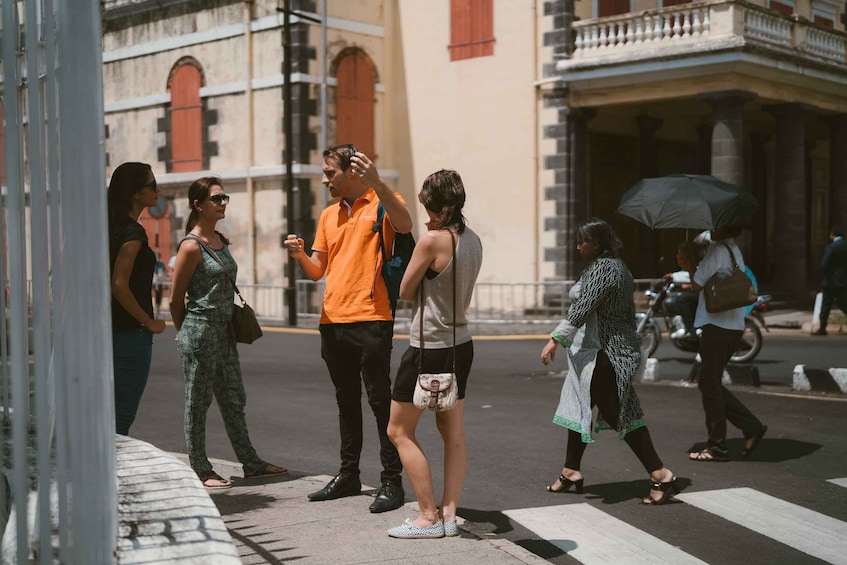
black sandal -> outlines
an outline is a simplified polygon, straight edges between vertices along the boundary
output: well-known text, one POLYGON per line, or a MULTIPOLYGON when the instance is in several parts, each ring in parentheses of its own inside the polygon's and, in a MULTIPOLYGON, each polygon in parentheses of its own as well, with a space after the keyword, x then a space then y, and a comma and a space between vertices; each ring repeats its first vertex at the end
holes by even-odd
POLYGON ((693 452, 689 453, 689 458, 691 461, 704 462, 728 462, 728 458, 726 453, 713 448, 707 448, 697 452, 693 452))
POLYGON ((672 477, 671 481, 665 482, 651 482, 651 490, 659 490, 662 494, 659 499, 653 499, 648 491, 648 496, 641 500, 641 503, 645 505, 661 505, 666 503, 670 500, 674 493, 678 493, 679 491, 676 481, 676 477, 672 477))
POLYGON ((563 487, 559 489, 555 489, 550 485, 546 486, 546 490, 549 492, 558 494, 568 492, 571 486, 574 485, 576 494, 582 494, 583 488, 584 478, 574 481, 568 479, 562 474, 557 478, 563 487))

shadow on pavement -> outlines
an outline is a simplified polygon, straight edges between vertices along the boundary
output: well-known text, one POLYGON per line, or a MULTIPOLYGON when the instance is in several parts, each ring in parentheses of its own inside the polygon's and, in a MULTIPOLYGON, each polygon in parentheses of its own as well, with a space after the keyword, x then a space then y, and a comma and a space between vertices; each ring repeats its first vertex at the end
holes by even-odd
MULTIPOLYGON (((821 445, 787 438, 777 438, 769 439, 766 435, 755 451, 748 458, 743 458, 741 454, 746 440, 742 438, 735 438, 727 440, 727 445, 730 462, 737 461, 764 462, 781 462, 808 456, 824 446, 821 445)), ((699 451, 707 447, 707 443, 698 443, 693 445, 689 452, 699 451)))
MULTIPOLYGON (((590 485, 585 487, 586 498, 593 500, 599 499, 602 504, 614 504, 634 500, 640 500, 647 496, 650 488, 649 483, 646 477, 645 479, 622 482, 590 485)), ((677 486, 681 492, 691 485, 691 480, 683 477, 677 476, 677 486)), ((672 504, 678 502, 672 499, 665 504, 672 504)))
MULTIPOLYGON (((476 535, 493 534, 499 536, 514 529, 509 518, 499 511, 485 511, 459 507, 456 513, 466 520, 465 527, 476 535)), ((549 541, 533 538, 513 540, 516 544, 544 559, 549 559, 559 557, 567 553, 549 541)), ((567 541, 562 543, 568 544, 573 542, 567 541)))

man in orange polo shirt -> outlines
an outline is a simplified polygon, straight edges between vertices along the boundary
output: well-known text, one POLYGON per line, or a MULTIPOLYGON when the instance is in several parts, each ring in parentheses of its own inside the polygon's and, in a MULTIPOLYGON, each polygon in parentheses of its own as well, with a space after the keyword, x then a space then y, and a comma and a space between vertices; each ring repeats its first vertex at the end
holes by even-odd
POLYGON ((373 162, 351 144, 334 146, 324 152, 323 181, 332 196, 341 200, 322 210, 311 255, 304 253, 304 240, 291 233, 284 242, 290 256, 296 259, 308 277, 315 281, 326 275, 326 288, 320 322, 321 350, 335 388, 339 412, 341 443, 341 467, 339 473, 322 489, 307 496, 312 501, 323 501, 361 493, 359 462, 363 442, 361 400, 361 383, 365 385, 369 403, 377 421, 382 466, 381 485, 370 512, 383 512, 399 508, 404 502, 399 454, 386 433, 390 409, 390 359, 393 335, 393 319, 386 286, 381 274, 382 264, 378 232, 373 230, 380 203, 385 210, 387 221, 382 222, 386 249, 392 249, 395 233, 411 233, 412 221, 403 199, 383 182, 373 162))

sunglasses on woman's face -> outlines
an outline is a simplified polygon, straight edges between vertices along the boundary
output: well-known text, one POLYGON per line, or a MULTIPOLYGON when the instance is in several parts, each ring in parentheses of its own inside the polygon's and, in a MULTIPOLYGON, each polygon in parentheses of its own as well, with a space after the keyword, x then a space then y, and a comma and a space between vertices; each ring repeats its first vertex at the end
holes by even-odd
POLYGON ((223 194, 214 194, 209 197, 209 200, 218 205, 224 204, 228 204, 230 200, 230 196, 223 194))

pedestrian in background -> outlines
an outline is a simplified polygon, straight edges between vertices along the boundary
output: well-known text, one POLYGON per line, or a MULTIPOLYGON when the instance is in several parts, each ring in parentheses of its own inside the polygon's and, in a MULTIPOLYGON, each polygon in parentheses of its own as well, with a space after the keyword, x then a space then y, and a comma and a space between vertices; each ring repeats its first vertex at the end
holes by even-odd
POLYGON ((230 488, 232 483, 215 472, 207 457, 205 439, 206 417, 213 395, 217 401, 231 445, 238 460, 242 464, 245 479, 286 473, 287 469, 266 462, 259 458, 249 438, 245 415, 246 397, 235 338, 231 328, 231 321, 234 305, 234 283, 237 273, 237 266, 228 249, 229 240, 216 229, 216 223, 224 218, 230 197, 224 193, 221 179, 214 177, 202 177, 189 186, 188 198, 191 211, 186 226, 186 238, 181 241, 177 252, 170 303, 170 312, 177 331, 177 341, 186 383, 185 434, 190 465, 207 488, 230 488))
POLYGON ((599 408, 598 429, 606 428, 616 430, 620 438, 624 439, 649 474, 651 487, 647 496, 642 499, 642 504, 653 505, 666 503, 677 489, 675 475, 664 466, 653 445, 633 383, 634 376, 640 364, 641 354, 635 330, 634 281, 630 272, 620 257, 622 245, 609 224, 597 218, 593 218, 577 227, 577 249, 587 266, 578 280, 579 288, 565 318, 552 333, 550 339, 541 351, 541 361, 546 365, 553 361, 559 345, 569 350, 569 370, 564 383, 554 422, 567 428, 568 434, 565 463, 559 478, 546 489, 554 493, 565 493, 573 486, 578 494, 582 492, 584 479, 580 470, 581 462, 587 444, 592 442, 592 412, 595 405, 599 408), (584 325, 585 333, 578 351, 570 350, 579 331, 584 325))
POLYGON ((436 538, 459 535, 456 513, 467 466, 467 450, 463 420, 463 401, 473 358, 473 344, 466 316, 482 260, 482 245, 477 235, 467 226, 462 211, 465 201, 465 192, 460 175, 454 171, 441 170, 427 177, 418 196, 429 218, 428 231, 417 243, 400 287, 400 299, 419 302, 410 326, 410 344, 403 356, 394 384, 388 434, 397 448, 407 476, 413 487, 419 506, 419 516, 387 531, 394 538, 436 538), (414 434, 423 411, 412 403, 419 372, 424 373, 456 372, 459 401, 454 409, 435 413, 436 424, 444 443, 444 488, 440 509, 436 506, 430 465, 414 434), (423 303, 418 294, 419 285, 422 289, 423 303), (421 335, 421 316, 423 316, 423 335, 421 335))
POLYGON ((745 267, 741 252, 734 240, 743 230, 739 227, 722 227, 711 231, 711 242, 702 260, 695 267, 693 257, 681 257, 683 268, 691 272, 692 290, 699 293, 695 325, 702 330, 699 352, 702 362, 698 383, 705 414, 705 421, 708 435, 706 448, 689 454, 690 460, 704 462, 728 462, 726 439, 728 421, 741 430, 746 439, 742 454, 745 458, 757 448, 768 428, 722 384, 723 373, 732 355, 737 349, 743 335, 745 306, 714 314, 707 311, 702 290, 716 272, 730 277, 734 268, 733 259, 743 271, 745 267))
POLYGON ((155 297, 155 313, 158 318, 160 312, 163 295, 163 288, 167 278, 167 274, 164 262, 161 259, 160 251, 156 251, 156 262, 153 275, 153 286, 155 297))
POLYGON ((149 246, 146 233, 138 220, 144 208, 154 206, 157 201, 158 189, 155 177, 149 165, 136 162, 126 162, 117 167, 111 177, 107 195, 110 255, 112 334, 116 434, 127 435, 133 422, 148 379, 152 355, 152 335, 164 332, 165 322, 153 318, 152 293, 152 279, 157 257, 149 246))
POLYGON ((403 199, 385 184, 371 159, 349 144, 328 148, 323 154, 323 183, 338 201, 324 209, 320 216, 311 255, 305 252, 303 239, 294 234, 288 235, 285 244, 291 257, 297 260, 307 277, 315 281, 326 275, 325 292, 320 322, 321 354, 328 368, 338 404, 341 442, 341 466, 339 472, 324 488, 308 495, 310 501, 322 501, 360 494, 361 488, 359 464, 363 441, 361 399, 363 382, 377 426, 382 467, 381 486, 369 511, 377 513, 399 508, 404 502, 399 454, 387 435, 391 397, 390 362, 393 333, 393 319, 387 287, 381 275, 383 261, 378 230, 374 230, 380 204, 385 212, 382 228, 386 250, 392 250, 395 233, 411 233, 412 221, 403 199))
POLYGON ((830 229, 829 238, 830 242, 825 251, 821 264, 823 271, 822 296, 821 307, 819 317, 819 328, 811 335, 824 336, 828 334, 826 329, 830 312, 833 304, 837 304, 843 313, 847 316, 847 244, 844 240, 843 228, 839 226, 834 226, 830 229))

